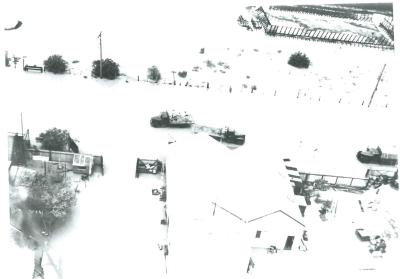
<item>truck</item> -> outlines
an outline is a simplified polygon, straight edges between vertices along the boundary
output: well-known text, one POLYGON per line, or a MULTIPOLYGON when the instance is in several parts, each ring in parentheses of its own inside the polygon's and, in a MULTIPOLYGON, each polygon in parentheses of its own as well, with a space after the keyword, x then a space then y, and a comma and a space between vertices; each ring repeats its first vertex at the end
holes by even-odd
POLYGON ((359 161, 363 163, 367 163, 383 165, 390 165, 394 166, 397 165, 398 161, 398 156, 395 154, 383 153, 380 147, 375 148, 368 148, 364 151, 358 151, 357 155, 356 156, 359 161))
POLYGON ((153 127, 157 128, 162 127, 168 127, 185 128, 189 127, 193 124, 193 120, 191 115, 185 112, 183 114, 179 113, 164 111, 157 116, 152 117, 150 121, 150 125, 153 127))
POLYGON ((228 128, 230 127, 218 128, 214 128, 205 126, 195 125, 193 131, 194 133, 203 132, 207 133, 209 136, 221 142, 238 145, 243 145, 245 141, 245 135, 237 132, 235 130, 228 128))
POLYGON ((218 141, 234 144, 239 145, 243 145, 245 141, 245 135, 243 134, 238 133, 234 130, 231 129, 227 127, 226 127, 222 129, 218 129, 216 132, 208 134, 210 135, 210 136, 218 141))

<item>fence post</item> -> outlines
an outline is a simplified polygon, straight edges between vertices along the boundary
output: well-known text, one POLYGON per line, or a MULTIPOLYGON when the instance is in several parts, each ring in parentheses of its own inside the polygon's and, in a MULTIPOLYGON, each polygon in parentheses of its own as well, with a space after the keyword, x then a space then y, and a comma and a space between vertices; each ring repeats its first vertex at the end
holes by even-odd
POLYGON ((333 38, 334 40, 338 40, 338 39, 341 34, 342 33, 336 33, 334 37, 333 38))
POLYGON ((103 160, 103 156, 102 155, 100 156, 101 166, 102 176, 104 176, 104 171, 103 160))

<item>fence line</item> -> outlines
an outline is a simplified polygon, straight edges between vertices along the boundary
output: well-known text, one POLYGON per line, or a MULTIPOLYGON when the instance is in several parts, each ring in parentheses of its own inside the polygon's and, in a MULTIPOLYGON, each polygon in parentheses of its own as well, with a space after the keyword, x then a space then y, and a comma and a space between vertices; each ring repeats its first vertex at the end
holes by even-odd
MULTIPOLYGON (((54 161, 72 164, 73 162, 73 158, 76 153, 57 151, 46 150, 38 149, 27 149, 27 154, 28 158, 32 159, 33 156, 41 156, 48 157, 50 161, 54 161)), ((103 168, 103 156, 91 155, 89 156, 93 156, 93 165, 96 166, 101 167, 102 170, 103 168)))
POLYGON ((321 30, 310 30, 306 28, 298 27, 292 27, 288 28, 284 26, 272 25, 268 25, 264 30, 267 35, 274 36, 279 36, 292 37, 307 40, 322 41, 326 42, 347 44, 367 46, 370 47, 386 49, 394 49, 394 44, 390 41, 383 37, 379 38, 374 38, 361 35, 353 33, 343 32, 333 32, 321 30))
POLYGON ((360 13, 351 13, 351 15, 347 13, 341 13, 344 16, 340 16, 340 13, 341 12, 335 11, 326 11, 315 9, 310 9, 310 11, 298 10, 302 8, 300 7, 288 6, 270 6, 269 9, 287 13, 293 13, 306 14, 318 16, 322 17, 337 18, 354 20, 359 21, 365 21, 372 22, 372 15, 368 14, 360 13))

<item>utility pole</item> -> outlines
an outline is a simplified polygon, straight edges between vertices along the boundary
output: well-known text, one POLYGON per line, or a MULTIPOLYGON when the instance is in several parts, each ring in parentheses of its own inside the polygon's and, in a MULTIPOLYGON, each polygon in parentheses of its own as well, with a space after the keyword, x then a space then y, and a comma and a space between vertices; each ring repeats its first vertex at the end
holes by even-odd
POLYGON ((379 84, 381 80, 384 70, 385 70, 386 64, 384 64, 383 68, 378 78, 376 86, 372 94, 368 105, 369 108, 371 104, 374 96, 377 90, 379 84))
POLYGON ((173 75, 173 84, 176 85, 175 76, 176 71, 172 71, 173 75))
POLYGON ((9 64, 10 60, 8 56, 8 51, 5 51, 5 66, 8 67, 10 66, 10 62, 9 64))
POLYGON ((27 58, 27 56, 24 56, 22 57, 23 61, 23 70, 25 66, 25 58, 27 58))
POLYGON ((21 126, 21 134, 23 138, 24 135, 23 124, 23 120, 22 113, 20 114, 21 126))
POLYGON ((103 78, 102 67, 103 67, 102 62, 103 64, 102 55, 102 33, 101 31, 98 37, 99 38, 100 54, 100 76, 101 80, 103 78))

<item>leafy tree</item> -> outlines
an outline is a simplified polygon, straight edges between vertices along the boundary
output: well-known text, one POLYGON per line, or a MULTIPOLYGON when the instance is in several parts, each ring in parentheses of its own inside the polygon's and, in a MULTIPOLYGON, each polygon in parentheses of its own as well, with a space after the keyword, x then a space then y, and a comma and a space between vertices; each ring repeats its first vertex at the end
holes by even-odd
POLYGON ((11 221, 20 230, 19 234, 15 234, 16 240, 20 244, 24 244, 35 247, 43 243, 38 243, 43 241, 43 234, 48 235, 52 234, 56 230, 63 226, 71 215, 72 210, 76 203, 76 194, 69 179, 65 179, 58 183, 54 183, 50 176, 47 177, 38 173, 29 188, 27 197, 21 198, 14 194, 10 194, 11 216, 11 221))
POLYGON ((300 68, 308 68, 310 64, 310 60, 305 53, 297 52, 293 54, 292 54, 289 59, 288 64, 295 67, 300 68))
POLYGON ((48 71, 56 74, 60 74, 65 73, 66 70, 68 66, 68 62, 67 62, 63 59, 61 55, 51 55, 53 56, 49 56, 47 60, 44 61, 44 65, 46 70, 48 71))
POLYGON ((157 67, 155 66, 151 66, 153 67, 148 68, 148 79, 156 83, 158 83, 161 79, 161 75, 157 67))
MULTIPOLYGON (((119 66, 120 65, 112 60, 113 59, 106 58, 102 63, 102 76, 107 79, 113 80, 120 76, 119 66)), ((94 60, 92 66, 92 76, 96 77, 100 77, 100 60, 94 60)))
POLYGON ((178 72, 178 76, 182 78, 186 78, 187 74, 187 71, 181 71, 183 72, 178 72))
POLYGON ((28 197, 25 202, 28 208, 29 209, 42 211, 44 216, 45 214, 48 219, 53 221, 64 218, 69 214, 71 209, 76 204, 76 196, 69 180, 65 179, 58 183, 53 183, 51 177, 47 177, 43 175, 36 175, 35 179, 30 188, 28 193, 28 197))
POLYGON ((65 150, 67 145, 68 145, 68 141, 70 137, 69 133, 67 130, 63 130, 55 128, 52 128, 40 134, 38 138, 38 141, 40 141, 43 149, 51 150, 56 151, 63 151, 65 150))

